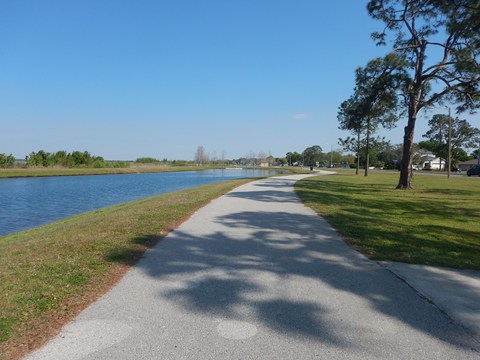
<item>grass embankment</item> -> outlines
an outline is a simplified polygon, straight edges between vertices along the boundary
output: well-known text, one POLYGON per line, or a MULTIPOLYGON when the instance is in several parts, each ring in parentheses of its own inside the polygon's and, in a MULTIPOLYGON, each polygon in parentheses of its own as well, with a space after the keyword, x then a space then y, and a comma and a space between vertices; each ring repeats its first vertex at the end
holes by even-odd
POLYGON ((130 165, 132 166, 121 168, 71 168, 57 167, 43 168, 45 167, 28 168, 0 169, 0 178, 31 177, 65 176, 94 175, 123 174, 148 173, 165 172, 192 171, 205 170, 219 168, 221 167, 205 166, 179 166, 157 165, 130 165))
POLYGON ((344 173, 330 176, 308 178, 297 183, 296 190, 301 199, 323 217, 339 232, 348 243, 372 259, 441 266, 464 269, 480 269, 480 183, 477 179, 428 176, 416 176, 414 180, 415 189, 407 191, 395 190, 399 174, 372 173, 367 177, 344 173))
POLYGON ((0 322, 0 360, 16 358, 42 343, 57 332, 64 323, 71 319, 97 297, 103 293, 123 275, 129 265, 134 263, 148 247, 154 244, 170 230, 177 226, 197 209, 206 204, 212 199, 249 180, 242 179, 214 184, 149 198, 99 210, 53 223, 37 229, 0 237, 0 322))

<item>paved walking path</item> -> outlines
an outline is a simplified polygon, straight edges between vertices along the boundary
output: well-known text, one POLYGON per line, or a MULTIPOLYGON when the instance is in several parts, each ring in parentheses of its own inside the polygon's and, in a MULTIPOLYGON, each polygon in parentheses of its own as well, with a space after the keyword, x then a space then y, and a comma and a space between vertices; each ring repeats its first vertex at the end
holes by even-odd
POLYGON ((260 180, 242 186, 214 201, 203 208, 146 254, 136 267, 132 268, 118 284, 65 328, 60 335, 40 350, 30 355, 30 359, 317 359, 479 359, 480 345, 473 333, 465 329, 381 264, 368 260, 345 244, 327 223, 299 201, 293 191, 293 183, 304 176, 297 175, 260 180))

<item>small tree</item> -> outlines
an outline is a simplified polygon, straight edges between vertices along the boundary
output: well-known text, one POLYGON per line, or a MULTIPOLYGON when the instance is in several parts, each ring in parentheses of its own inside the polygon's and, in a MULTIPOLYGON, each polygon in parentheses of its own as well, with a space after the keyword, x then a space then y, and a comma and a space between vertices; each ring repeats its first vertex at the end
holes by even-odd
POLYGON ((203 146, 198 146, 195 155, 195 160, 196 164, 201 166, 207 162, 208 162, 208 157, 203 146))
POLYGON ((402 156, 402 146, 398 144, 392 145, 390 142, 383 139, 378 149, 377 155, 379 163, 382 163, 384 169, 394 169, 398 168, 399 163, 402 156))
POLYGON ((54 164, 53 155, 43 150, 39 150, 37 153, 33 152, 32 152, 28 155, 27 155, 25 159, 28 166, 42 166, 46 167, 54 164))
POLYGON ((297 163, 301 160, 302 156, 302 155, 297 152, 287 152, 286 155, 287 162, 289 166, 293 166, 293 164, 297 163))
POLYGON ((275 162, 279 165, 283 167, 284 166, 287 164, 287 160, 284 156, 283 158, 275 158, 275 162))
POLYGON ((303 155, 304 164, 311 166, 312 166, 321 160, 322 153, 322 149, 319 145, 315 145, 310 147, 309 147, 304 150, 303 155))
POLYGON ((360 174, 359 173, 360 163, 360 157, 361 141, 360 137, 361 133, 360 131, 357 131, 357 138, 348 137, 344 139, 339 138, 337 143, 341 146, 344 151, 350 152, 355 154, 356 162, 356 175, 360 174))
POLYGON ((352 152, 356 154, 356 176, 359 172, 360 162, 360 145, 363 122, 362 115, 360 112, 359 103, 354 95, 340 105, 337 117, 340 123, 339 128, 343 130, 349 130, 355 134, 356 138, 347 137, 346 139, 339 139, 339 145, 346 151, 352 152))
POLYGON ((391 128, 398 119, 397 114, 400 107, 397 93, 398 89, 402 87, 406 80, 406 74, 402 69, 403 63, 402 59, 394 55, 389 55, 384 58, 378 58, 369 62, 365 68, 358 68, 356 71, 356 85, 352 97, 346 101, 342 103, 339 110, 338 117, 340 124, 339 128, 350 130, 357 134, 357 145, 360 141, 360 134, 364 131, 366 142, 365 175, 368 177, 370 140, 371 135, 381 126, 387 128, 391 128))
POLYGON ((0 153, 0 167, 3 168, 13 168, 15 164, 15 157, 11 154, 7 155, 3 153, 0 153))

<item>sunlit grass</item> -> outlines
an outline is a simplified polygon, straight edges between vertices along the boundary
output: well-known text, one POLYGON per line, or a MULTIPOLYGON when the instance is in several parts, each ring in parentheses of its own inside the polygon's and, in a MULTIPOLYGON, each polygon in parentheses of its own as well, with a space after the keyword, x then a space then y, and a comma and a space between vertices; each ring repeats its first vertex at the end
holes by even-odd
POLYGON ((480 270, 480 180, 460 177, 451 178, 431 176, 416 176, 414 180, 415 189, 410 191, 395 190, 399 174, 372 173, 367 177, 344 173, 342 174, 310 178, 297 182, 296 191, 305 203, 329 221, 351 245, 373 259, 480 270))
POLYGON ((0 328, 0 360, 18 357, 56 332, 63 323, 74 316, 94 298, 108 289, 124 272, 127 267, 138 259, 146 249, 160 239, 167 231, 174 228, 197 209, 207 203, 212 199, 249 180, 242 179, 214 184, 149 198, 95 211, 60 221, 32 230, 6 236, 0 237, 0 328))

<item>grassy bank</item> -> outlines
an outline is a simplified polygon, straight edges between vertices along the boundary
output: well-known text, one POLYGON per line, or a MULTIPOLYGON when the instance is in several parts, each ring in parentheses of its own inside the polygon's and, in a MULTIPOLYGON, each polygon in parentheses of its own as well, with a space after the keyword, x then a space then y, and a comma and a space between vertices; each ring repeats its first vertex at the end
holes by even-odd
MULTIPOLYGON (((169 172, 192 171, 198 171, 214 169, 224 169, 226 166, 181 166, 159 165, 152 165, 132 164, 128 167, 120 168, 72 168, 56 167, 46 168, 44 167, 28 168, 0 169, 0 178, 37 177, 62 176, 104 175, 117 174, 129 174, 148 173, 169 172)), ((267 170, 278 170, 287 171, 293 173, 305 173, 309 171, 305 168, 296 167, 270 168, 262 168, 258 167, 254 169, 267 170)))
POLYGON ((137 165, 133 164, 128 167, 118 168, 71 168, 55 167, 47 168, 43 167, 33 168, 0 169, 0 178, 31 177, 66 176, 87 175, 129 174, 142 173, 170 172, 204 170, 218 168, 220 167, 200 166, 179 166, 157 165, 137 165))
POLYGON ((296 190, 301 199, 339 231, 347 242, 372 259, 480 270, 480 182, 476 179, 427 176, 416 176, 414 181, 415 189, 410 191, 395 190, 399 174, 372 173, 367 177, 344 173, 337 175, 309 178, 297 183, 296 190))
POLYGON ((0 328, 0 360, 16 358, 42 343, 58 331, 62 324, 69 320, 99 295, 103 293, 122 276, 130 264, 134 263, 148 247, 160 240, 169 230, 174 228, 195 211, 212 199, 249 180, 235 180, 199 187, 128 203, 80 215, 39 228, 7 236, 0 237, 0 328))

